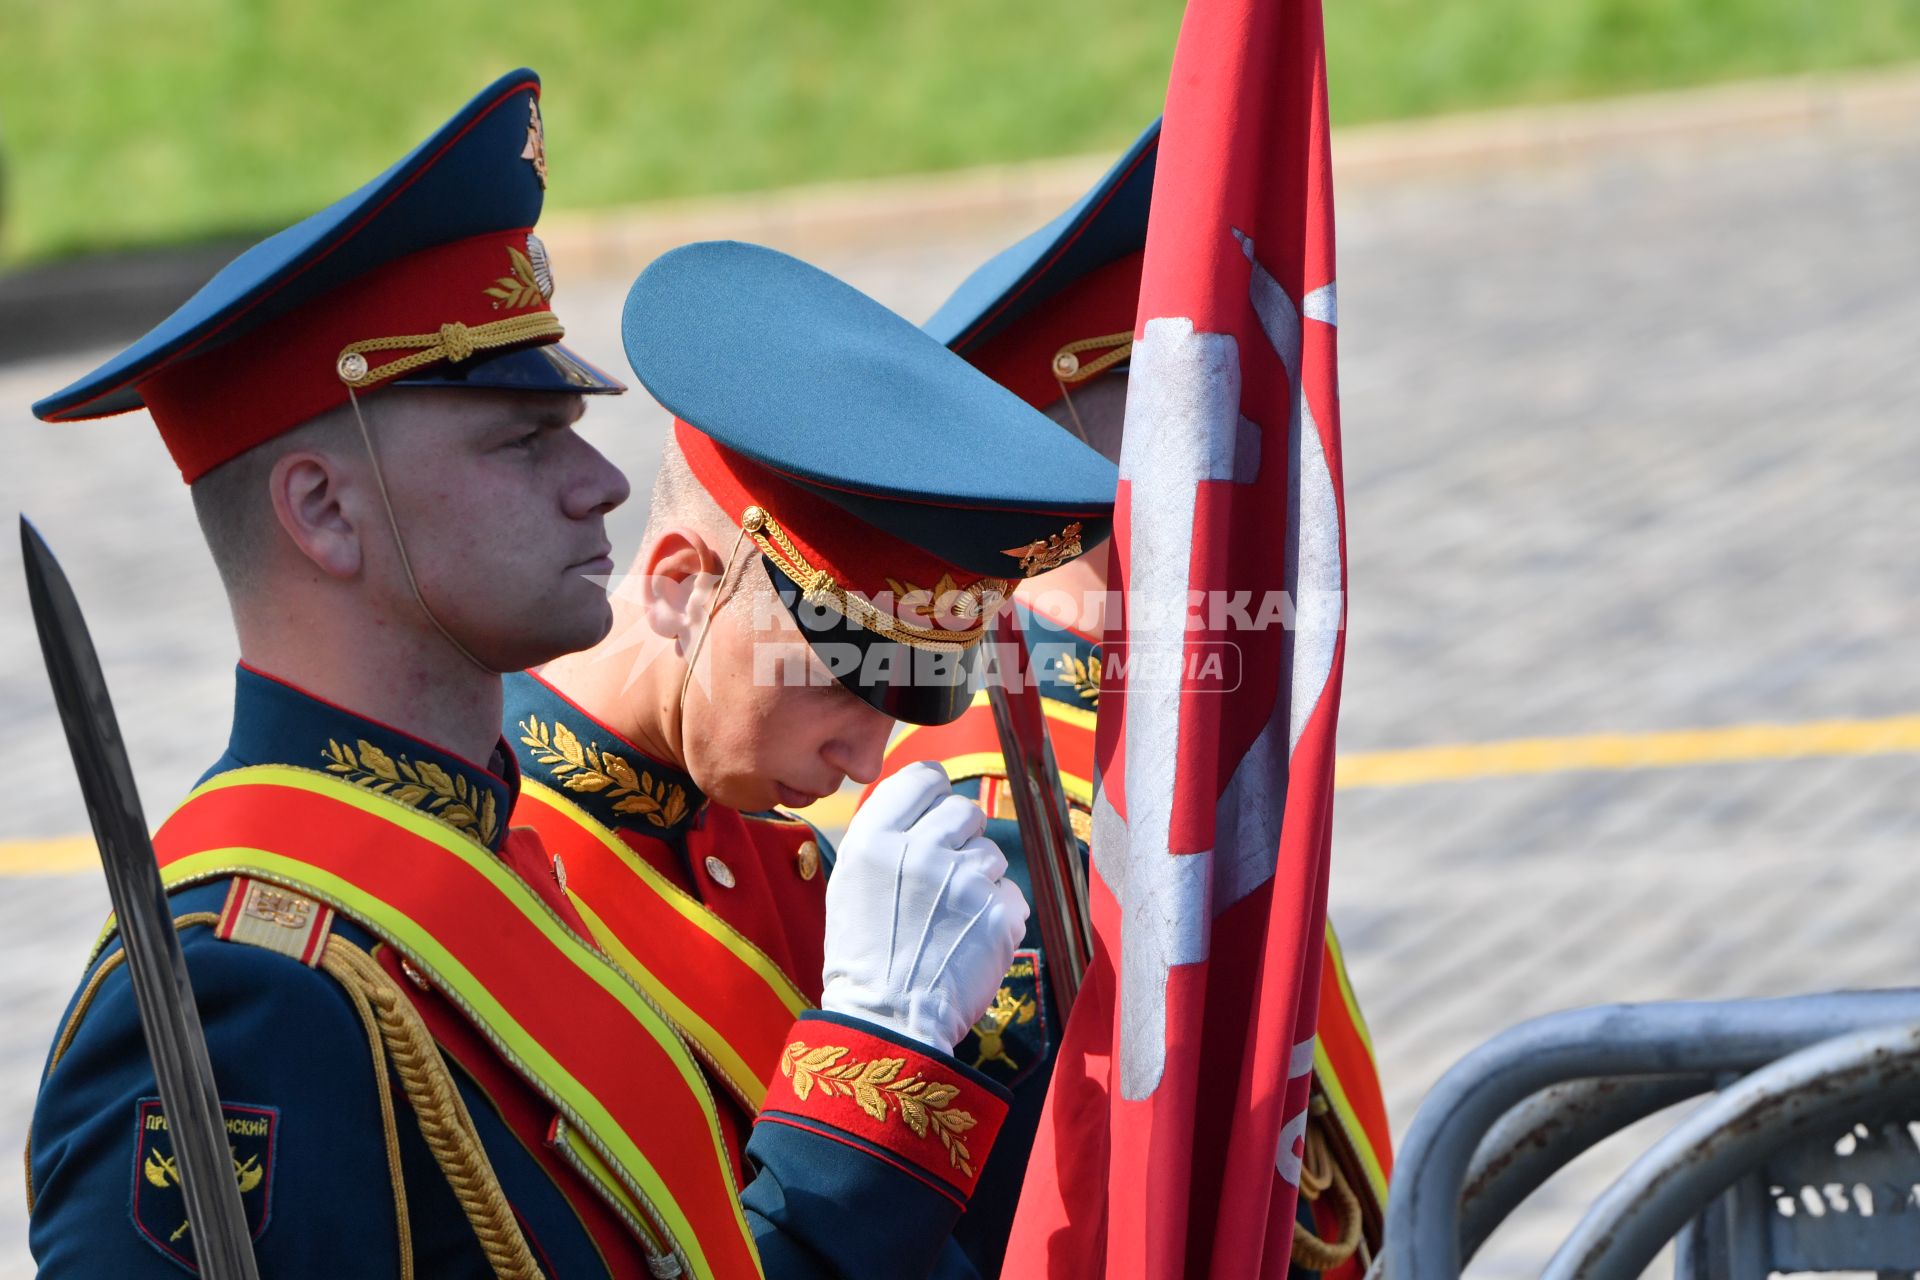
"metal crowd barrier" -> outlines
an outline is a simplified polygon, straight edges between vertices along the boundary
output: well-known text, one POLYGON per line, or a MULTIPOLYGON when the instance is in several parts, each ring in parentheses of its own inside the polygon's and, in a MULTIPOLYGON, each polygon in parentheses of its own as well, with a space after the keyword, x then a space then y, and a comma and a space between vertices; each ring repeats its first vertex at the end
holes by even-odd
POLYGON ((1761 1280, 1772 1272, 1865 1271, 1888 1277, 1920 1274, 1920 1141, 1920 1019, 1920 991, 1889 990, 1761 1000, 1602 1006, 1550 1015, 1514 1027, 1469 1054, 1443 1076, 1417 1114, 1396 1160, 1383 1249, 1367 1280, 1456 1280, 1490 1234, 1554 1173, 1610 1134, 1686 1099, 1711 1095, 1635 1161, 1590 1208, 1542 1273, 1543 1280, 1638 1280, 1667 1242, 1676 1241, 1676 1280, 1761 1280))

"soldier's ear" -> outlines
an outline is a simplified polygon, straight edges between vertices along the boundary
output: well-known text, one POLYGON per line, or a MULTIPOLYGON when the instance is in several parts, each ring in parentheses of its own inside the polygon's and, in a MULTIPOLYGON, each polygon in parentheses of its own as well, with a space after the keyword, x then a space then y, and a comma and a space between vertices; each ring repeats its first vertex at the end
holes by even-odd
POLYGON ((349 579, 360 573, 364 559, 359 533, 346 500, 346 478, 337 461, 320 452, 294 449, 276 460, 268 475, 269 494, 276 520, 298 551, 320 571, 333 579, 349 579))
POLYGON ((640 595, 643 614, 650 629, 663 638, 674 641, 678 650, 684 654, 702 625, 719 570, 719 558, 700 532, 689 527, 672 527, 657 535, 643 551, 640 569, 640 595))

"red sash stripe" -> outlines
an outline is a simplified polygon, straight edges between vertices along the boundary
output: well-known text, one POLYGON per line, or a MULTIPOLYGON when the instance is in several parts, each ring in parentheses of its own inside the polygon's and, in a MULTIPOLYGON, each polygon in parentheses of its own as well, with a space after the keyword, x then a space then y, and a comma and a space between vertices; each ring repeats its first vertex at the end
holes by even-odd
POLYGON ((644 1251, 627 1225, 606 1202, 604 1189, 592 1188, 549 1146, 553 1112, 494 1052, 484 1036, 467 1021, 451 1003, 430 992, 420 992, 404 974, 396 951, 379 945, 375 957, 417 1009, 439 1048, 490 1102, 499 1118, 565 1197, 614 1280, 646 1280, 649 1275, 644 1251))
POLYGON ((580 808, 538 784, 527 783, 516 806, 515 821, 531 824, 567 868, 567 887, 603 948, 659 1006, 690 1046, 750 1114, 758 1110, 766 1094, 764 1071, 778 1060, 796 1016, 812 1005, 770 957, 699 901, 660 875, 614 833, 580 808))
POLYGON ((1375 1058, 1350 987, 1337 940, 1329 923, 1326 937, 1317 1025, 1320 1082, 1333 1104, 1333 1114, 1362 1162, 1375 1200, 1384 1207, 1392 1170, 1392 1138, 1375 1058))
POLYGON ((681 1252, 693 1274, 732 1277, 758 1275, 758 1263, 699 1069, 667 1027, 614 967, 566 929, 538 897, 479 844, 406 806, 312 771, 270 765, 226 773, 195 790, 154 840, 163 870, 175 868, 170 885, 240 874, 289 885, 342 911, 399 951, 486 1036, 496 1053, 586 1135, 681 1252))
MULTIPOLYGON (((982 694, 959 718, 943 726, 910 726, 893 740, 887 750, 880 775, 862 794, 862 800, 883 780, 909 763, 925 760, 940 763, 954 780, 985 776, 1004 777, 1007 773, 990 707, 982 694)), ((1042 699, 1049 734, 1068 799, 1085 807, 1091 806, 1094 733, 1091 712, 1066 706, 1055 699, 1042 699)))

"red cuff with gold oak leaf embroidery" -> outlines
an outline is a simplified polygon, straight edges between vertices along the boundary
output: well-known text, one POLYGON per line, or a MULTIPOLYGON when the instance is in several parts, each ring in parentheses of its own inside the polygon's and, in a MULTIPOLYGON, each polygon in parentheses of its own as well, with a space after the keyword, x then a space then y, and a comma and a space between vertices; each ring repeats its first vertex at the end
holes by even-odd
POLYGON ((994 1081, 961 1065, 956 1059, 858 1020, 815 1012, 795 1022, 756 1122, 790 1125, 850 1145, 907 1172, 965 1208, 1008 1111, 1010 1096, 994 1081))

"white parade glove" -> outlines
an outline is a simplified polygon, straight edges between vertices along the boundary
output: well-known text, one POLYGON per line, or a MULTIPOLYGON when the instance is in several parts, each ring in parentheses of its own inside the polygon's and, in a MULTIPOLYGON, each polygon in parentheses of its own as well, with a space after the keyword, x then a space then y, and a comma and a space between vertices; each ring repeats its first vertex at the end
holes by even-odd
POLYGON ((1003 879, 1008 863, 999 848, 983 834, 986 818, 979 806, 953 792, 940 766, 916 762, 881 783, 855 815, 840 846, 827 890, 823 1010, 861 1018, 948 1053, 990 1006, 1025 929, 1029 908, 1017 885, 1003 879))

